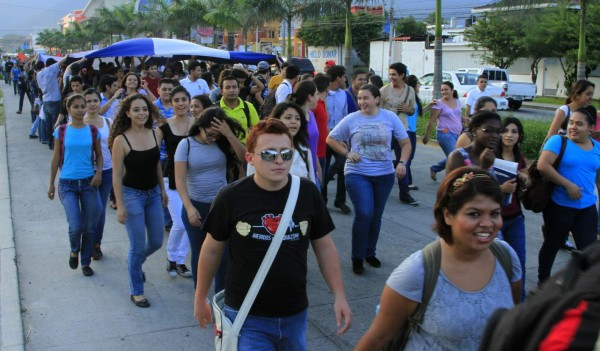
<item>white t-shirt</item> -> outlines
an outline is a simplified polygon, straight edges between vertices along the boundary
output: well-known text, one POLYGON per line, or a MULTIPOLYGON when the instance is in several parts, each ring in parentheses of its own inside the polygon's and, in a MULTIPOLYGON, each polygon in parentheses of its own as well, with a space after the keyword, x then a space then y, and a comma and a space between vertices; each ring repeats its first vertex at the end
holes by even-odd
POLYGON ((180 81, 181 85, 186 88, 192 98, 193 97, 199 95, 206 95, 210 94, 210 90, 206 81, 200 78, 192 82, 189 77, 180 81))
POLYGON ((292 94, 292 86, 290 82, 286 79, 278 87, 275 94, 276 102, 278 104, 285 101, 288 95, 292 94))
POLYGON ((470 105, 470 115, 474 114, 475 112, 475 106, 478 99, 483 96, 491 96, 490 92, 489 92, 487 88, 483 91, 479 90, 479 88, 476 88, 468 92, 466 103, 466 105, 470 105))

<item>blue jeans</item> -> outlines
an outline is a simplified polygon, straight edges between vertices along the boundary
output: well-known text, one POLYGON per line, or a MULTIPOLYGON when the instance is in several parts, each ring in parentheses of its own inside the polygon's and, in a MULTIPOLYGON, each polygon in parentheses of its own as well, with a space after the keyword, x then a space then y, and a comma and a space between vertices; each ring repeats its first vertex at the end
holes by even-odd
POLYGON ((40 123, 40 118, 37 114, 34 120, 30 129, 30 135, 37 135, 40 123))
POLYGON ((147 190, 139 190, 123 186, 123 200, 125 208, 127 212, 126 228, 130 243, 130 247, 128 255, 128 268, 130 279, 130 287, 131 295, 144 295, 144 290, 142 272, 142 265, 148 257, 162 246, 164 234, 164 221, 160 188, 157 184, 153 189, 147 190))
POLYGON ((550 200, 543 212, 543 216, 545 227, 545 234, 544 241, 539 252, 538 280, 542 283, 549 278, 555 257, 558 251, 567 239, 570 231, 572 233, 577 249, 582 250, 596 241, 597 228, 598 222, 598 213, 595 205, 590 206, 582 209, 577 209, 558 205, 554 201, 550 200))
POLYGON ((49 148, 52 149, 54 142, 53 131, 53 127, 57 119, 60 112, 61 106, 61 101, 44 101, 42 108, 44 109, 45 119, 46 117, 45 123, 45 127, 49 148))
MULTIPOLYGON (((400 160, 402 150, 400 145, 398 141, 394 138, 392 138, 391 147, 395 154, 395 159, 393 164, 395 169, 400 160)), ((408 185, 410 184, 407 176, 405 176, 400 179, 398 179, 399 193, 400 198, 401 197, 406 194, 409 194, 410 189, 409 191, 408 185)), ((407 166, 408 168, 408 163, 407 166)))
POLYGON ((526 266, 525 268, 526 260, 526 247, 525 222, 523 214, 520 214, 515 217, 505 220, 502 228, 501 229, 504 239, 515 251, 519 259, 522 269, 522 282, 521 301, 523 301, 525 297, 525 284, 526 266))
POLYGON ((103 236, 104 226, 105 226, 106 208, 108 201, 109 196, 112 189, 112 167, 111 169, 103 170, 102 173, 102 180, 101 184, 98 189, 98 207, 100 212, 98 218, 98 223, 96 229, 96 235, 94 240, 94 244, 101 244, 103 236))
MULTIPOLYGON (((263 317, 248 315, 241 329, 238 344, 238 351, 254 351, 258 350, 263 351, 279 350, 286 351, 306 351, 307 313, 306 309, 299 313, 288 317, 263 317)), ((226 317, 233 322, 239 312, 226 305, 223 310, 226 317)))
MULTIPOLYGON (((182 211, 181 215, 183 224, 187 233, 189 239, 191 252, 191 268, 193 276, 194 288, 196 287, 199 256, 202 245, 206 236, 206 232, 202 230, 202 227, 193 226, 189 222, 188 215, 184 205, 182 207, 182 211)), ((226 269, 227 261, 227 248, 222 256, 220 264, 215 276, 214 287, 215 294, 225 288, 226 269)), ((205 203, 193 200, 190 200, 200 215, 202 221, 208 214, 212 203, 205 203)))
POLYGON ((388 197, 394 184, 395 174, 393 173, 387 175, 375 176, 369 176, 353 173, 346 174, 347 189, 355 210, 355 214, 352 229, 352 259, 362 259, 376 256, 376 247, 378 240, 381 224, 381 220, 388 197))
POLYGON ((411 167, 412 160, 413 160, 415 155, 417 144, 417 137, 416 132, 407 131, 408 136, 411 144, 412 149, 411 154, 406 166, 406 174, 407 182, 409 185, 413 184, 413 180, 412 176, 411 167))
POLYGON ((69 235, 71 250, 72 253, 80 253, 81 266, 89 266, 91 261, 92 244, 98 212, 97 203, 98 189, 90 184, 92 177, 77 180, 63 179, 59 179, 59 196, 65 211, 69 229, 69 235))
POLYGON ((435 172, 440 172, 445 170, 446 163, 448 155, 455 149, 456 143, 459 135, 449 132, 444 133, 438 130, 437 133, 437 141, 440 146, 447 157, 436 164, 432 165, 430 169, 435 172))

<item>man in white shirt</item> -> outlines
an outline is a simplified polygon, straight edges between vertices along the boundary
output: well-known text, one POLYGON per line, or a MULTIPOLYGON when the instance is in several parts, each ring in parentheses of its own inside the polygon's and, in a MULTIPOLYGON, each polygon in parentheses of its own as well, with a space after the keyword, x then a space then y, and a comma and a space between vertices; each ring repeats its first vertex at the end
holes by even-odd
POLYGON ((300 71, 298 66, 291 64, 286 69, 285 74, 285 78, 283 81, 278 87, 275 94, 276 102, 277 104, 285 101, 288 95, 290 95, 293 91, 293 86, 297 81, 300 75, 300 71))
POLYGON ((472 90, 468 92, 466 103, 465 116, 468 120, 469 117, 475 113, 475 106, 478 99, 483 96, 490 96, 490 93, 486 90, 488 83, 488 79, 486 75, 479 75, 477 82, 477 88, 472 90))
POLYGON ((180 81, 180 84, 189 92, 191 97, 199 95, 204 95, 208 96, 210 94, 210 90, 206 81, 200 77, 202 73, 201 62, 197 61, 193 61, 188 67, 189 73, 188 77, 180 81))

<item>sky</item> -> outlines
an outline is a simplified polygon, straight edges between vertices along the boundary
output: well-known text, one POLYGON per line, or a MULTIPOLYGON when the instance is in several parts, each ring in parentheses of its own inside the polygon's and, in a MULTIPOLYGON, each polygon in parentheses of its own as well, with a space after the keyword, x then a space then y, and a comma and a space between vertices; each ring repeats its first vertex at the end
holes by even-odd
POLYGON ((27 35, 36 33, 46 28, 58 28, 57 22, 68 13, 78 9, 83 9, 89 0, 0 0, 0 37, 10 34, 16 34, 27 35))
MULTIPOLYGON (((57 28, 57 22, 68 13, 74 10, 84 8, 89 0, 0 0, 0 37, 9 34, 20 34, 27 35, 38 32, 46 28, 57 28)), ((488 4, 495 1, 491 0, 442 0, 442 15, 447 21, 452 17, 457 17, 457 25, 464 26, 464 21, 470 14, 470 8, 488 4)), ((418 19, 423 19, 435 9, 435 0, 392 0, 395 16, 400 17, 412 16, 418 19)), ((377 0, 370 3, 383 2, 388 9, 390 7, 390 0, 377 0)))

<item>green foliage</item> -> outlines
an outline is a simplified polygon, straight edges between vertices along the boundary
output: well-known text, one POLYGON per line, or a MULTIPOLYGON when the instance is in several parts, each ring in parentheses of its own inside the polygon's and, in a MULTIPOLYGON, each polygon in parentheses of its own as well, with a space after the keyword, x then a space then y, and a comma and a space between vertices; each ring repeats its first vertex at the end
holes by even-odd
MULTIPOLYGON (((435 25, 436 23, 436 12, 434 11, 432 11, 423 22, 429 25, 435 25)), ((441 22, 444 23, 446 22, 442 16, 441 22)))
MULTIPOLYGON (((305 41, 308 46, 339 46, 344 44, 345 36, 345 19, 343 14, 335 16, 324 17, 317 20, 305 22, 302 27, 298 32, 298 37, 305 41)), ((383 29, 384 19, 380 16, 376 16, 366 13, 360 13, 351 17, 351 30, 353 34, 352 42, 355 50, 363 62, 369 62, 370 40, 383 36, 383 29)))
MULTIPOLYGON (((551 121, 546 121, 530 119, 520 119, 524 128, 525 139, 521 145, 521 149, 526 159, 531 160, 537 159, 539 151, 541 148, 550 126, 551 121)), ((417 130, 418 140, 421 140, 430 118, 430 112, 426 112, 423 116, 418 118, 417 123, 417 130)), ((436 138, 436 131, 433 127, 430 135, 430 139, 435 140, 436 138)))
POLYGON ((397 36, 423 37, 427 35, 427 28, 425 23, 416 21, 412 15, 408 17, 402 18, 397 21, 395 27, 397 36))
POLYGON ((526 57, 526 52, 520 40, 525 34, 525 32, 522 20, 514 17, 508 16, 502 13, 492 12, 485 18, 478 21, 469 31, 465 32, 466 37, 472 44, 475 49, 485 48, 481 56, 484 61, 492 65, 502 68, 508 68, 519 58, 526 57))

